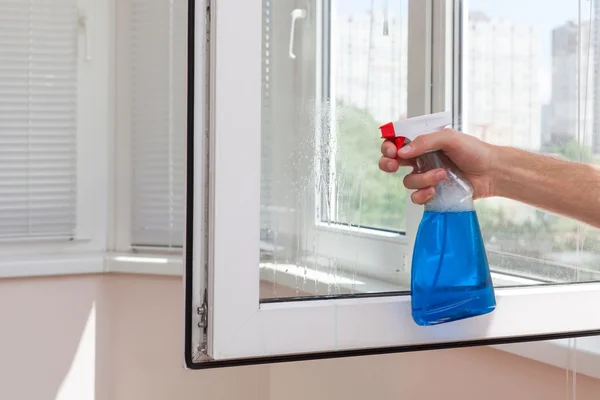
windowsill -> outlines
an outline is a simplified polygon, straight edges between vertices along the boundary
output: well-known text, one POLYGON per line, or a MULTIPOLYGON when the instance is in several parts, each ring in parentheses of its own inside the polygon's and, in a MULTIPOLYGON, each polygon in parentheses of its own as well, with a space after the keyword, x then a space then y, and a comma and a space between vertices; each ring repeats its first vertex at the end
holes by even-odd
MULTIPOLYGON (((0 262, 0 278, 16 278, 92 274, 115 273, 168 276, 183 276, 183 264, 180 256, 170 255, 115 253, 106 254, 95 253, 91 254, 39 256, 8 260, 0 262)), ((577 338, 575 354, 569 354, 569 340, 560 340, 493 346, 493 348, 562 368, 575 368, 577 372, 600 380, 600 337, 577 338)), ((307 268, 307 286, 321 294, 327 294, 334 288, 343 292, 352 292, 360 293, 396 291, 402 288, 400 283, 395 285, 359 275, 339 279, 332 275, 307 268)), ((289 266, 280 265, 276 269, 276 276, 272 265, 264 264, 261 268, 261 279, 266 280, 276 279, 277 284, 295 288, 298 281, 304 281, 304 268, 290 271, 289 266)), ((525 284, 534 284, 533 280, 496 273, 492 273, 494 282, 506 285, 525 284)))
POLYGON ((121 273, 151 275, 174 276, 183 276, 183 264, 181 256, 173 255, 139 254, 123 253, 110 253, 105 258, 106 273, 121 273))
POLYGON ((54 276, 111 273, 124 273, 150 275, 183 276, 183 268, 181 256, 146 254, 142 255, 127 253, 84 253, 80 254, 42 255, 10 258, 0 261, 0 278, 50 277, 54 276))
POLYGON ((107 272, 105 268, 105 258, 104 253, 82 253, 84 254, 60 255, 43 255, 11 258, 0 261, 0 278, 46 277, 49 276, 72 275, 89 274, 98 274, 107 272))

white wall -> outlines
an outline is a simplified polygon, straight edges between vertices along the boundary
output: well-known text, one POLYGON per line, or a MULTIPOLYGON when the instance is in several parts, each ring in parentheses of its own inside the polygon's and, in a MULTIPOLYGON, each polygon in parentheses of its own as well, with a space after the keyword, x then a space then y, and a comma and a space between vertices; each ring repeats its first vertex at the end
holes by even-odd
MULTIPOLYGON (((125 275, 89 275, 54 278, 0 279, 0 315, 3 319, 0 332, 0 399, 31 400, 162 400, 169 399, 246 400, 345 399, 442 399, 564 399, 568 387, 563 370, 496 350, 480 348, 414 353, 203 371, 186 371, 182 369, 182 286, 178 278, 125 275)), ((596 399, 600 393, 600 381, 583 376, 577 376, 577 399, 596 399)))

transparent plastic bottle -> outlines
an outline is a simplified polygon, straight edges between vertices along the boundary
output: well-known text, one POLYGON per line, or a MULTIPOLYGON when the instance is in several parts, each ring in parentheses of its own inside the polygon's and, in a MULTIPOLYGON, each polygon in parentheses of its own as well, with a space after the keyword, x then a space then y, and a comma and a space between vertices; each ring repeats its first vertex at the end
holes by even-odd
MULTIPOLYGON (((423 326, 439 324, 485 314, 494 310, 496 305, 495 296, 483 240, 473 201, 473 189, 469 182, 462 177, 458 169, 442 151, 434 151, 419 156, 416 160, 418 172, 425 172, 442 167, 447 173, 447 178, 435 186, 435 195, 425 206, 425 210, 417 232, 413 253, 411 271, 412 316, 416 323, 423 326)), ((382 137, 393 141, 398 149, 404 146, 421 134, 437 131, 450 124, 452 116, 448 113, 439 113, 386 124, 381 127, 382 137)))
POLYGON ((480 227, 472 198, 473 189, 450 160, 440 151, 425 153, 417 159, 418 172, 425 172, 438 168, 445 168, 448 177, 435 187, 435 196, 426 204, 416 237, 413 254, 411 272, 412 316, 418 325, 433 325, 485 314, 494 310, 496 305, 494 290, 480 227))

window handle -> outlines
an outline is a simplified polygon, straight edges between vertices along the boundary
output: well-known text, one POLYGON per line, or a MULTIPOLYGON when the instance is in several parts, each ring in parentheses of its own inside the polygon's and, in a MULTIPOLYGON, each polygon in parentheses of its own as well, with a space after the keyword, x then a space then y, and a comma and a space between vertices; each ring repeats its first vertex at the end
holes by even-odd
POLYGON ((91 41, 89 23, 89 19, 85 12, 79 12, 78 22, 79 26, 83 31, 84 39, 85 50, 84 48, 85 53, 84 57, 86 61, 91 61, 91 41))
POLYGON ((306 18, 307 13, 305 9, 294 9, 291 13, 291 25, 289 45, 289 55, 291 59, 296 59, 296 56, 294 52, 294 42, 295 30, 296 20, 306 18))

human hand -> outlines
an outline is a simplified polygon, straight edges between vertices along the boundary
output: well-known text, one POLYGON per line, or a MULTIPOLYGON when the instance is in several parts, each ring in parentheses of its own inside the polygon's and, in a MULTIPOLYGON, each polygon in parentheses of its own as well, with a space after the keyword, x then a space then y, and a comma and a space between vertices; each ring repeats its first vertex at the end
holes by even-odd
POLYGON ((493 168, 495 156, 494 146, 486 143, 472 136, 450 129, 445 129, 438 132, 418 136, 414 141, 397 151, 393 142, 387 140, 382 144, 381 151, 383 155, 379 161, 379 167, 383 172, 393 173, 397 171, 400 166, 413 166, 413 171, 404 178, 404 184, 407 189, 417 190, 410 197, 415 204, 426 204, 435 194, 434 186, 445 179, 447 175, 445 169, 437 169, 422 173, 418 173, 414 160, 420 155, 429 151, 442 150, 458 168, 474 188, 474 199, 494 196, 494 185, 493 168))

